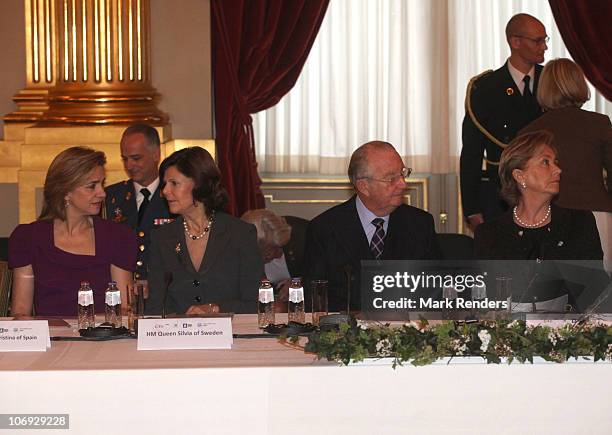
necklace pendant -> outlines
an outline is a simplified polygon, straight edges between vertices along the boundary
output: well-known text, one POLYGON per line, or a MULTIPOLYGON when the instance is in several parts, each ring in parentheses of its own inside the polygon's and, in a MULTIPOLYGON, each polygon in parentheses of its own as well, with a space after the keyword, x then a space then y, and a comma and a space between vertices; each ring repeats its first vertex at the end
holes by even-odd
POLYGON ((197 240, 197 236, 192 236, 194 235, 191 236, 192 240, 197 240))

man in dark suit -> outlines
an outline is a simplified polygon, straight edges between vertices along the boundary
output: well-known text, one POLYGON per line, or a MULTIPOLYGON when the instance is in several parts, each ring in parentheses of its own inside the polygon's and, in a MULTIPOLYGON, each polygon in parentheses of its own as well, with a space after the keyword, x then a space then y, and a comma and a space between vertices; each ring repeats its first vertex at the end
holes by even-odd
POLYGON ((134 277, 138 280, 145 280, 147 275, 148 251, 150 240, 150 233, 154 225, 159 225, 167 222, 170 217, 166 201, 161 197, 160 182, 158 168, 160 160, 160 140, 156 129, 146 124, 134 124, 126 129, 123 133, 120 146, 123 163, 126 171, 130 179, 106 187, 106 215, 108 219, 127 224, 134 229, 138 240, 137 269, 134 277))
POLYGON ((330 311, 344 310, 347 305, 347 281, 350 282, 350 309, 360 309, 361 299, 360 269, 362 260, 382 260, 435 259, 440 258, 433 218, 428 212, 404 204, 406 185, 405 179, 411 171, 404 166, 400 156, 390 143, 376 141, 364 144, 353 153, 349 165, 348 174, 356 193, 351 199, 326 211, 312 220, 307 230, 304 260, 307 280, 316 279, 325 279, 329 281, 328 295, 330 311))
POLYGON ((463 144, 460 161, 460 177, 463 212, 472 231, 481 223, 503 213, 508 208, 499 195, 499 178, 497 173, 500 155, 504 148, 517 134, 519 130, 538 117, 542 112, 535 97, 539 78, 542 68, 539 64, 544 61, 544 53, 547 48, 548 37, 544 26, 538 19, 526 14, 517 14, 510 19, 506 27, 506 37, 510 48, 511 54, 506 63, 496 71, 488 71, 473 78, 468 85, 466 95, 466 112, 462 129, 463 144), (484 151, 486 151, 486 169, 482 171, 484 151))

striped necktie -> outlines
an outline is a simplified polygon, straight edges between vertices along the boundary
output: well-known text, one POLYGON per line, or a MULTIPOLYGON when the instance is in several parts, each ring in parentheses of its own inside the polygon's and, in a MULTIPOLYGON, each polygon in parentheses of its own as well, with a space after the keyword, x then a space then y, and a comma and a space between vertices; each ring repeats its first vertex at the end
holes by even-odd
POLYGON ((385 232, 383 227, 384 223, 384 219, 380 218, 375 218, 371 222, 376 228, 370 244, 370 249, 375 259, 381 259, 384 248, 384 244, 385 232))

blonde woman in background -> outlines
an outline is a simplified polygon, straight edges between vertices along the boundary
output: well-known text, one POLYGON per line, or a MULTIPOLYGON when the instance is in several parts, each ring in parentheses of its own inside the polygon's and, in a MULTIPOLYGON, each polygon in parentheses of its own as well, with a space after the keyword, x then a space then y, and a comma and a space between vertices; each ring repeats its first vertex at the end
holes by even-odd
POLYGON ((588 87, 581 68, 568 58, 554 59, 547 63, 541 75, 537 96, 540 105, 545 110, 545 114, 527 126, 521 133, 546 130, 553 134, 553 144, 557 150, 560 164, 563 170, 556 205, 567 208, 593 211, 596 221, 604 254, 604 266, 608 272, 612 271, 612 128, 609 116, 581 109, 582 105, 590 98, 588 87), (607 181, 604 181, 603 170, 607 171, 607 181))

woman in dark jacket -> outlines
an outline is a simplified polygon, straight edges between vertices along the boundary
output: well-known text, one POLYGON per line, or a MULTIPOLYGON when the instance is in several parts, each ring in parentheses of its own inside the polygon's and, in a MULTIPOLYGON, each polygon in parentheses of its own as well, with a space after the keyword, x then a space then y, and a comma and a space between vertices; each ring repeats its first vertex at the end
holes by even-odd
POLYGON ((176 220, 153 231, 148 275, 150 292, 145 309, 150 314, 169 313, 195 315, 218 311, 241 313, 256 312, 256 305, 259 281, 264 275, 264 268, 257 242, 255 227, 223 212, 223 208, 227 200, 227 194, 220 184, 220 173, 210 154, 200 146, 178 150, 163 161, 160 168, 160 176, 163 184, 162 193, 167 201, 170 212, 179 216, 176 220))
MULTIPOLYGON (((550 204, 558 193, 561 171, 558 163, 556 150, 552 144, 553 138, 551 133, 544 130, 520 135, 502 152, 499 170, 503 198, 513 207, 507 213, 478 227, 475 234, 475 254, 478 259, 501 260, 536 260, 535 264, 539 264, 544 260, 597 260, 597 265, 602 260, 603 254, 594 217, 590 211, 566 209, 550 204)), ((530 282, 539 271, 534 268, 526 282, 530 282)), ((524 290, 514 288, 515 294, 524 290)), ((557 294, 561 306, 565 305, 557 294)), ((567 302, 567 292, 563 299, 567 302)))

